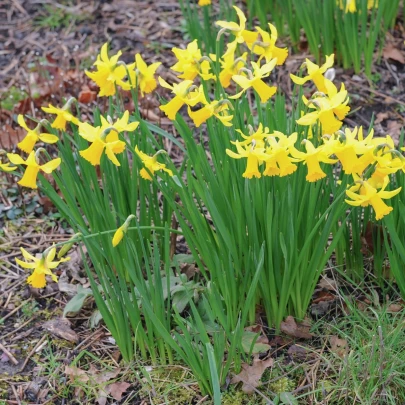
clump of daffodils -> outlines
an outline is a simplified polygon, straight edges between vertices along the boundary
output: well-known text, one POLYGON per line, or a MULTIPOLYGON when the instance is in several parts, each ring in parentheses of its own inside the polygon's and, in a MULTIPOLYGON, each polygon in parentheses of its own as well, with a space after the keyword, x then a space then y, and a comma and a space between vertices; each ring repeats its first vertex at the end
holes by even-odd
MULTIPOLYGON (((269 176, 285 177, 294 175, 299 165, 306 167, 306 180, 311 183, 319 181, 327 176, 327 165, 337 167, 349 178, 346 203, 352 206, 372 206, 377 220, 389 214, 393 209, 385 202, 399 193, 401 188, 390 190, 390 176, 399 171, 405 172, 405 159, 388 134, 385 138, 375 138, 372 130, 364 135, 362 127, 344 128, 344 120, 350 109, 348 92, 344 84, 339 87, 332 82, 330 73, 334 63, 334 55, 328 55, 323 65, 319 66, 307 59, 303 65, 299 75, 291 75, 292 82, 298 86, 305 86, 307 96, 302 99, 304 107, 297 122, 298 130, 290 134, 271 130, 259 122, 256 127, 235 128, 241 139, 230 142, 229 148, 223 151, 225 165, 228 158, 244 161, 246 165, 242 176, 248 180, 269 176), (314 138, 313 133, 321 134, 314 138)), ((252 31, 246 29, 246 16, 235 6, 238 22, 218 21, 218 39, 225 37, 227 41, 224 54, 205 55, 194 40, 184 48, 172 48, 177 61, 170 69, 178 78, 170 81, 155 76, 161 62, 147 65, 140 54, 136 54, 134 62, 128 65, 120 61, 121 51, 110 57, 107 44, 103 45, 95 63, 95 70, 86 73, 100 88, 99 97, 112 96, 122 89, 137 92, 141 97, 154 91, 159 85, 170 91, 170 99, 159 108, 171 120, 176 120, 177 114, 183 107, 197 128, 211 119, 226 127, 238 125, 233 113, 238 100, 252 94, 262 103, 267 103, 277 93, 277 86, 273 83, 272 74, 288 57, 288 49, 278 46, 278 32, 271 23, 264 29, 257 27, 252 31)), ((117 119, 101 115, 98 123, 83 122, 71 111, 72 99, 62 107, 49 106, 42 109, 57 116, 53 122, 41 121, 31 130, 22 116, 18 116, 18 122, 26 132, 26 138, 16 146, 28 155, 25 159, 17 154, 8 154, 9 162, 1 162, 0 170, 13 172, 19 166, 27 166, 18 185, 37 189, 37 176, 41 171, 50 174, 62 164, 60 158, 41 161, 43 147, 35 149, 38 143, 57 145, 59 138, 55 133, 66 130, 68 122, 89 145, 78 151, 78 157, 87 161, 89 165, 99 166, 104 156, 120 170, 120 154, 129 153, 144 165, 139 172, 140 181, 153 181, 156 176, 173 177, 173 171, 166 167, 164 150, 150 155, 139 149, 138 145, 130 146, 126 139, 126 133, 139 130, 140 124, 127 110, 117 119), (42 132, 50 127, 52 133, 42 132)), ((67 258, 54 262, 55 251, 54 247, 38 259, 23 251, 23 255, 29 262, 17 261, 21 266, 34 270, 27 282, 39 288, 45 285, 45 275, 55 278, 51 270, 67 258)), ((125 238, 132 215, 114 233, 111 244, 115 247, 125 238)), ((355 0, 338 0, 341 7, 351 13, 355 8, 355 0)), ((369 6, 376 6, 377 2, 373 1, 369 6)), ((200 1, 202 6, 210 2, 200 1)))

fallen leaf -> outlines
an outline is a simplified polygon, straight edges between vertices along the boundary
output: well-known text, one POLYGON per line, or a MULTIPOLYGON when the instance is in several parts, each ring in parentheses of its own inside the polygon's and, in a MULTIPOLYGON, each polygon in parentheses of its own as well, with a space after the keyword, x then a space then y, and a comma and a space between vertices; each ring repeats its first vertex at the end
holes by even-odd
POLYGON ((296 322, 292 316, 288 316, 285 321, 282 321, 281 324, 280 328, 282 332, 288 335, 296 338, 309 339, 314 335, 309 332, 310 326, 308 325, 303 322, 300 323, 296 323, 296 322))
POLYGON ((269 358, 266 360, 261 360, 257 358, 254 358, 252 367, 245 363, 242 364, 242 369, 240 373, 232 378, 230 383, 234 384, 242 382, 242 390, 246 393, 253 393, 255 388, 256 388, 261 384, 260 380, 265 370, 273 365, 273 359, 269 358))
POLYGON ((405 58, 403 52, 402 52, 391 43, 389 43, 384 47, 383 52, 383 57, 386 59, 391 59, 401 63, 401 64, 405 64, 405 58))
POLYGON ((260 331, 259 333, 247 330, 244 330, 242 337, 242 345, 245 352, 253 354, 264 353, 268 351, 271 347, 268 343, 267 337, 260 335, 260 331), (252 346, 253 343, 253 348, 252 346))
POLYGON ((387 122, 387 131, 391 136, 396 138, 400 136, 401 131, 404 126, 400 121, 390 120, 388 121, 387 122))
POLYGON ((97 94, 96 92, 92 90, 86 85, 84 85, 80 93, 79 92, 78 100, 79 102, 84 104, 88 104, 96 100, 97 94))
POLYGON ((89 378, 86 372, 86 371, 83 370, 77 367, 71 366, 73 367, 67 366, 65 366, 65 374, 70 377, 70 381, 72 382, 76 381, 85 382, 89 381, 89 378))
POLYGON ((315 296, 312 302, 315 304, 322 302, 333 301, 336 297, 335 295, 328 291, 318 291, 315 296))
POLYGON ((390 114, 387 112, 379 112, 378 114, 377 112, 376 118, 374 122, 374 124, 378 124, 387 119, 390 118, 390 114))
POLYGON ((119 401, 122 399, 123 393, 132 385, 126 382, 115 382, 117 383, 110 384, 107 388, 108 391, 115 400, 119 401))
POLYGON ((399 304, 390 304, 387 309, 388 309, 389 313, 390 312, 396 313, 402 311, 404 308, 404 306, 399 304))
POLYGON ((325 276, 323 276, 319 282, 318 285, 320 288, 323 288, 330 291, 334 291, 336 292, 338 288, 338 285, 336 281, 332 279, 325 276))
POLYGON ((315 355, 310 349, 300 345, 295 345, 295 344, 291 346, 290 347, 287 352, 289 356, 290 356, 295 359, 303 361, 306 361, 310 359, 315 357, 315 355))
POLYGON ((71 324, 69 320, 65 318, 58 318, 48 321, 43 324, 43 328, 55 335, 63 339, 76 343, 80 340, 76 332, 71 329, 71 324))
POLYGON ((334 335, 329 338, 329 340, 331 347, 331 351, 336 354, 341 358, 345 357, 347 350, 347 342, 345 339, 341 339, 334 335))

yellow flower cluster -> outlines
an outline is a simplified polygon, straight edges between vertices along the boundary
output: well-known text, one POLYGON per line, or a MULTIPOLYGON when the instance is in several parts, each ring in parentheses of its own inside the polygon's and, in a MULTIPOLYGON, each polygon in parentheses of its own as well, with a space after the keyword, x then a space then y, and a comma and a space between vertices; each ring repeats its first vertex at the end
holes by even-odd
POLYGON ((150 93, 156 88, 157 84, 154 76, 157 69, 161 63, 154 63, 148 66, 144 61, 140 54, 136 54, 134 63, 128 65, 118 60, 122 54, 120 50, 115 56, 109 57, 108 53, 108 43, 103 45, 95 63, 96 69, 95 73, 86 71, 86 75, 92 79, 100 88, 99 96, 110 96, 115 95, 118 85, 125 90, 137 89, 141 92, 142 96, 146 93, 150 93))
POLYGON ((171 85, 159 76, 160 85, 171 90, 174 96, 167 104, 160 107, 170 120, 174 120, 177 113, 183 105, 188 105, 188 113, 197 128, 208 119, 215 116, 226 126, 231 126, 233 117, 229 110, 233 106, 227 98, 211 100, 207 98, 209 81, 218 81, 224 89, 228 89, 233 84, 239 86, 240 90, 237 94, 228 95, 228 99, 238 99, 250 88, 255 90, 264 104, 276 93, 276 87, 266 83, 265 79, 269 77, 275 66, 283 64, 288 54, 287 49, 278 48, 275 44, 278 37, 276 28, 269 23, 269 33, 257 26, 255 31, 246 30, 246 17, 238 7, 234 6, 239 19, 239 23, 222 21, 216 23, 221 29, 219 36, 227 30, 234 36, 234 40, 227 44, 227 49, 220 59, 218 55, 203 56, 196 40, 188 44, 186 49, 173 48, 177 61, 171 68, 182 81, 171 85), (220 71, 215 76, 212 66, 220 65, 220 71), (239 48, 244 45, 247 51, 243 53, 239 48), (200 84, 193 82, 198 76, 200 84), (250 53, 250 67, 247 59, 250 53), (257 56, 257 61, 252 60, 257 56))
POLYGON ((365 207, 371 205, 375 212, 377 220, 390 213, 393 209, 384 203, 382 199, 388 199, 399 193, 401 188, 391 191, 384 191, 389 183, 389 175, 401 170, 405 172, 405 159, 400 152, 396 150, 392 138, 388 135, 384 138, 373 138, 373 130, 364 138, 362 127, 341 131, 342 121, 349 111, 347 93, 343 84, 340 90, 328 79, 323 76, 333 64, 333 55, 330 55, 322 68, 307 60, 308 76, 300 78, 291 74, 291 79, 297 84, 302 85, 311 79, 318 91, 310 99, 302 98, 307 108, 317 110, 304 113, 296 123, 306 126, 317 125, 321 127, 322 139, 316 140, 317 146, 307 138, 302 141, 306 152, 296 149, 297 132, 287 136, 277 131, 271 134, 260 124, 258 130, 247 136, 241 133, 244 142, 234 142, 238 153, 226 150, 229 156, 236 159, 247 158, 247 168, 243 175, 247 178, 266 176, 285 176, 293 173, 297 169, 296 162, 303 162, 307 167, 306 181, 315 182, 327 176, 319 163, 335 164, 339 162, 344 174, 352 176, 354 185, 347 189, 347 195, 350 199, 345 200, 349 205, 365 207), (260 171, 259 167, 265 163, 264 171, 260 171))
MULTIPOLYGON (((341 9, 345 11, 345 13, 353 13, 357 12, 357 9, 356 2, 359 2, 359 0, 337 0, 337 3, 341 9)), ((378 6, 378 0, 367 0, 367 9, 377 8, 378 6)))

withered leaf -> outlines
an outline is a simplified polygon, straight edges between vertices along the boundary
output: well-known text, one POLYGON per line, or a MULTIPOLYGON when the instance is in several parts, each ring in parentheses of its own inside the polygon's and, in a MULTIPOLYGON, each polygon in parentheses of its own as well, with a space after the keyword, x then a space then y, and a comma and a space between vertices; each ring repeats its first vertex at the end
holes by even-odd
POLYGON ((117 383, 110 384, 107 388, 108 391, 115 400, 119 401, 122 399, 123 393, 132 385, 126 382, 115 382, 117 383))
POLYGON ((65 366, 65 374, 69 377, 71 382, 77 381, 84 382, 90 381, 89 380, 89 378, 86 372, 86 371, 83 370, 77 367, 71 366, 65 366))
POLYGON ((336 354, 340 357, 342 358, 345 356, 347 349, 347 340, 338 338, 339 337, 334 335, 329 338, 329 340, 331 347, 331 351, 336 354))
POLYGON ((296 338, 309 339, 313 336, 313 334, 309 332, 310 326, 307 324, 303 322, 299 323, 296 322, 292 316, 288 316, 285 321, 282 321, 281 324, 280 328, 282 332, 288 335, 296 338))
POLYGON ((260 380, 265 370, 273 365, 273 359, 269 358, 265 360, 261 360, 256 357, 253 361, 252 367, 245 363, 242 364, 242 369, 239 374, 234 376, 231 380, 231 384, 242 382, 242 390, 246 393, 253 393, 255 388, 256 388, 261 384, 260 380))
POLYGON ((43 324, 43 328, 55 335, 63 339, 76 343, 80 340, 76 332, 71 329, 71 324, 69 320, 65 318, 58 318, 48 321, 43 324))

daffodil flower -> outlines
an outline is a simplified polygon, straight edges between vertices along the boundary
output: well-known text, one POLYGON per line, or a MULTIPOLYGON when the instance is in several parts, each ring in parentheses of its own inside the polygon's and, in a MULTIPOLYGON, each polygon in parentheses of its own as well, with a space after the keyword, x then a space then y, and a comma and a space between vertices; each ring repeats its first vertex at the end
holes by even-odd
MULTIPOLYGON (((15 170, 18 168, 15 166, 10 166, 10 164, 9 162, 5 163, 1 163, 1 160, 0 163, 0 170, 6 172, 10 172, 15 170)), ((7 153, 3 150, 0 150, 0 154, 5 154, 7 153)))
POLYGON ((270 34, 259 27, 256 27, 256 29, 259 33, 261 37, 262 41, 257 41, 251 45, 251 49, 253 53, 260 56, 259 61, 264 57, 268 64, 272 59, 277 58, 277 65, 283 65, 288 55, 288 51, 287 48, 282 48, 276 47, 275 43, 276 43, 278 36, 277 30, 275 26, 269 23, 268 25, 270 29, 270 34))
MULTIPOLYGON (((227 45, 227 50, 219 61, 221 66, 221 70, 219 74, 219 78, 221 85, 225 88, 230 87, 232 76, 239 74, 240 69, 246 65, 247 56, 247 52, 244 53, 239 57, 235 59, 235 51, 237 46, 237 42, 233 42, 227 45)), ((216 59, 216 55, 210 55, 211 59, 215 61, 216 59)))
POLYGON ((326 173, 321 169, 320 162, 327 163, 335 163, 338 161, 335 159, 330 159, 328 154, 322 146, 315 148, 311 141, 305 139, 303 142, 305 146, 306 152, 299 151, 293 147, 290 152, 293 157, 302 161, 307 165, 307 173, 306 180, 309 182, 314 182, 325 177, 326 177, 326 173))
POLYGON ((266 150, 267 158, 266 163, 266 167, 263 173, 266 176, 273 176, 277 175, 283 177, 292 174, 297 170, 297 165, 293 163, 300 160, 291 156, 290 155, 290 150, 294 148, 294 144, 296 143, 298 134, 296 132, 288 136, 278 131, 276 131, 266 138, 267 142, 269 146, 266 150))
POLYGON ((166 165, 157 161, 158 155, 162 153, 167 153, 162 150, 157 152, 154 156, 150 156, 139 150, 137 146, 135 148, 136 155, 137 154, 145 166, 146 167, 141 169, 140 174, 143 179, 147 180, 152 181, 151 175, 154 175, 155 171, 159 171, 162 170, 166 172, 171 176, 174 176, 171 170, 166 168, 166 165))
POLYGON ((159 107, 167 116, 171 120, 175 120, 175 117, 180 108, 185 104, 191 107, 193 107, 200 102, 205 101, 205 98, 202 86, 198 88, 194 86, 192 80, 185 80, 177 84, 170 85, 163 79, 160 76, 158 79, 161 86, 171 90, 175 97, 165 105, 159 107))
MULTIPOLYGON (((116 88, 115 84, 121 82, 127 74, 126 66, 118 64, 119 57, 121 56, 122 52, 120 51, 115 55, 110 58, 108 55, 108 43, 105 43, 102 47, 95 63, 94 64, 97 69, 95 72, 85 72, 87 76, 95 82, 100 88, 99 96, 113 96, 116 92, 116 88)), ((128 66, 128 69, 131 70, 132 66, 128 66)))
POLYGON ((65 130, 67 122, 71 122, 76 125, 79 125, 79 120, 70 113, 69 108, 71 103, 74 99, 72 98, 67 102, 63 108, 58 108, 51 105, 50 103, 48 107, 41 107, 44 112, 57 115, 55 119, 51 125, 51 127, 56 129, 65 130))
POLYGON ((375 212, 377 220, 381 219, 388 214, 394 209, 383 202, 384 199, 389 199, 395 196, 401 191, 402 187, 400 187, 392 191, 385 191, 385 189, 389 183, 389 179, 387 176, 382 187, 379 191, 371 185, 369 180, 359 181, 360 184, 351 188, 346 191, 346 195, 352 200, 345 200, 347 204, 354 206, 366 206, 371 205, 375 212))
POLYGON ((27 133, 25 137, 22 141, 17 144, 17 147, 24 152, 28 153, 28 154, 32 152, 35 145, 39 140, 45 143, 52 144, 58 142, 58 137, 54 135, 45 133, 40 133, 40 129, 42 125, 40 122, 35 129, 30 129, 27 125, 24 119, 23 115, 19 114, 17 119, 18 123, 21 127, 27 131, 27 133))
MULTIPOLYGON (((337 4, 339 4, 340 8, 341 9, 345 11, 345 13, 354 13, 357 11, 356 0, 337 0, 337 4)), ((376 7, 378 7, 378 0, 368 0, 367 3, 367 8, 370 9, 376 7)))
POLYGON ((220 32, 228 30, 235 36, 235 41, 238 43, 243 43, 245 42, 248 46, 254 42, 255 42, 258 36, 258 32, 249 31, 245 29, 246 25, 246 18, 243 12, 237 6, 233 6, 236 12, 239 19, 239 24, 233 22, 221 21, 217 21, 215 24, 222 28, 220 32))
POLYGON ((22 267, 28 269, 34 269, 33 273, 27 278, 27 283, 31 285, 35 288, 42 288, 46 286, 46 277, 47 275, 51 277, 53 281, 57 282, 58 280, 56 275, 52 273, 52 270, 56 268, 61 262, 65 262, 71 259, 69 257, 60 259, 59 261, 54 261, 55 256, 56 252, 56 248, 51 248, 47 254, 46 250, 43 255, 39 258, 37 258, 32 255, 23 248, 20 248, 23 256, 25 259, 31 261, 31 263, 16 258, 16 262, 22 267))
POLYGON ((135 218, 135 215, 130 215, 126 220, 123 225, 118 228, 114 234, 112 241, 113 248, 114 247, 115 247, 120 243, 127 231, 130 224, 130 221, 135 218))
POLYGON ((202 7, 202 6, 206 6, 211 5, 211 0, 199 0, 198 3, 198 5, 202 7))
POLYGON ((209 59, 202 57, 202 53, 198 46, 197 39, 187 45, 186 49, 172 48, 172 50, 176 57, 178 61, 170 69, 178 73, 182 73, 178 77, 185 80, 193 80, 199 75, 203 80, 207 80, 215 78, 214 74, 209 73, 211 67, 209 59))
POLYGON ((125 150, 125 142, 119 140, 119 133, 126 131, 131 132, 138 128, 139 122, 135 122, 129 123, 129 112, 126 110, 122 117, 114 123, 109 121, 102 116, 101 117, 101 126, 94 127, 88 123, 79 123, 79 135, 91 143, 91 145, 87 149, 80 151, 80 155, 94 166, 99 165, 100 163, 101 157, 104 151, 111 162, 117 166, 121 166, 115 155, 121 153, 125 150))
POLYGON ((193 121, 196 127, 198 127, 208 119, 214 116, 221 121, 224 126, 232 126, 231 122, 233 118, 233 115, 229 114, 229 104, 230 104, 228 100, 215 100, 211 102, 204 105, 200 110, 192 111, 190 107, 188 107, 188 112, 190 117, 193 121))
POLYGON ((263 127, 263 123, 260 123, 256 131, 255 132, 251 126, 249 126, 249 131, 250 135, 248 136, 244 135, 242 131, 240 129, 236 130, 244 139, 245 140, 241 142, 239 141, 231 141, 232 144, 236 145, 237 142, 240 146, 247 146, 253 143, 254 143, 256 148, 264 148, 265 146, 265 139, 268 137, 269 133, 269 128, 267 127, 263 127))
POLYGON ((325 82, 331 83, 329 79, 325 78, 323 74, 330 68, 334 65, 334 54, 330 54, 332 55, 326 56, 326 62, 320 67, 312 62, 308 59, 306 59, 305 64, 308 72, 307 76, 301 78, 295 75, 289 74, 293 82, 299 85, 304 85, 307 81, 312 80, 319 91, 322 92, 327 93, 327 88, 325 82))
POLYGON ((240 97, 246 90, 252 87, 258 94, 260 98, 262 103, 267 102, 269 98, 273 96, 276 93, 277 87, 267 85, 262 79, 269 76, 271 72, 276 65, 278 59, 273 59, 272 61, 260 67, 260 65, 254 62, 250 62, 253 68, 253 72, 248 71, 249 77, 246 77, 242 75, 234 75, 231 79, 235 82, 242 88, 242 91, 235 95, 230 97, 232 99, 236 99, 240 97))
POLYGON ((140 54, 135 54, 135 64, 129 65, 128 68, 128 72, 129 80, 125 82, 119 80, 118 83, 124 90, 128 90, 132 88, 139 88, 142 96, 144 96, 144 93, 150 93, 157 88, 157 82, 154 75, 155 75, 157 69, 161 64, 161 62, 152 63, 149 67, 145 62, 140 54))
POLYGON ((346 128, 344 132, 338 132, 325 143, 341 162, 343 170, 346 174, 351 174, 359 172, 363 166, 361 161, 358 156, 363 155, 374 149, 374 145, 370 143, 373 137, 373 129, 364 140, 362 127, 356 127, 352 130, 346 128))
MULTIPOLYGON (((325 95, 322 97, 316 97, 309 100, 304 99, 305 104, 310 108, 318 110, 306 114, 296 121, 299 125, 310 126, 314 125, 318 120, 322 127, 322 134, 332 134, 338 131, 344 123, 342 121, 351 108, 347 106, 349 100, 347 99, 348 94, 343 83, 340 91, 335 93, 330 97, 325 95)), ((328 84, 329 88, 335 87, 332 83, 328 84)))
POLYGON ((7 154, 10 162, 16 165, 23 165, 27 166, 24 174, 18 184, 24 187, 32 188, 33 189, 37 189, 36 181, 39 171, 49 174, 57 168, 61 164, 61 159, 59 158, 54 159, 42 165, 37 162, 39 152, 43 150, 41 147, 37 152, 32 151, 28 156, 27 160, 23 160, 23 158, 17 154, 7 154))
POLYGON ((247 166, 245 171, 242 176, 246 178, 250 179, 254 177, 260 178, 261 174, 259 170, 259 165, 268 158, 265 152, 265 148, 256 148, 253 142, 249 147, 243 148, 238 142, 234 142, 238 153, 236 153, 226 148, 226 154, 232 158, 236 159, 247 158, 247 166))

